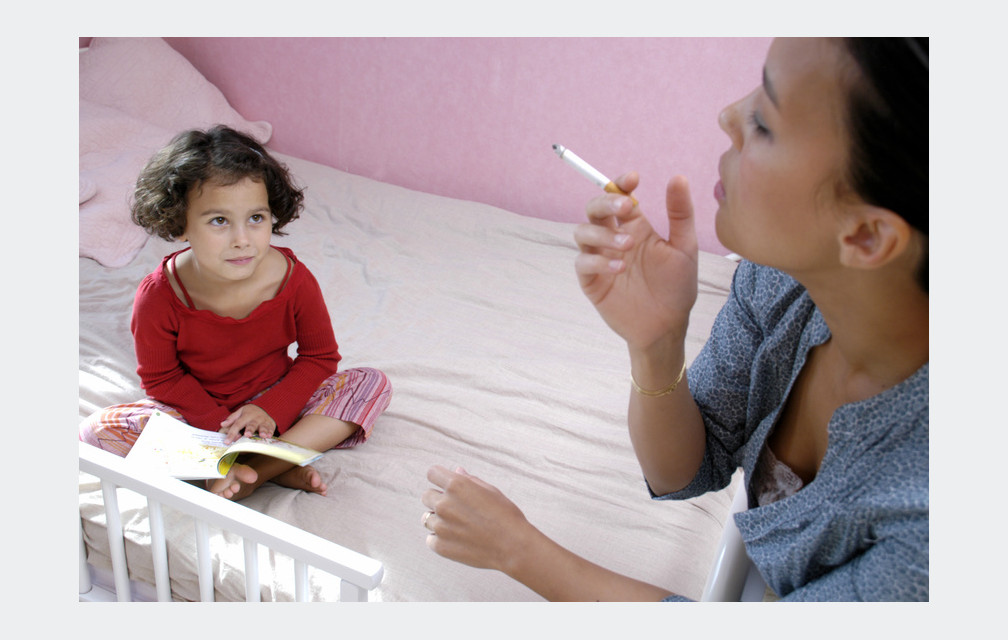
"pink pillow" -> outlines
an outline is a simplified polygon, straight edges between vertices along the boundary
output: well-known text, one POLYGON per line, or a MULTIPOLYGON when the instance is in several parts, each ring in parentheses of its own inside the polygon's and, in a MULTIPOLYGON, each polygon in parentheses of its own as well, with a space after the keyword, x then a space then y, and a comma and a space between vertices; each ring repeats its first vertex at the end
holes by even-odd
POLYGON ((94 38, 88 49, 80 54, 79 84, 80 112, 80 180, 81 186, 79 255, 97 260, 105 266, 118 267, 129 263, 142 248, 148 237, 145 231, 130 221, 129 199, 138 174, 152 155, 175 135, 184 130, 225 124, 249 134, 265 145, 273 132, 270 123, 248 121, 230 106, 220 90, 210 83, 181 55, 160 38, 94 38))

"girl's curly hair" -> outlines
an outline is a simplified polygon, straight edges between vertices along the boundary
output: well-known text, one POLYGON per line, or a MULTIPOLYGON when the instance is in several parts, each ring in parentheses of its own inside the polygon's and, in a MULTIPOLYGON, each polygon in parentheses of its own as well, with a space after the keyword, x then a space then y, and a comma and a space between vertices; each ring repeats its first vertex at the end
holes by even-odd
POLYGON ((185 232, 188 195, 209 180, 226 186, 246 178, 265 183, 272 217, 272 232, 280 236, 285 225, 298 217, 303 205, 304 190, 295 186, 286 167, 277 161, 253 138, 226 126, 218 125, 206 131, 192 130, 178 134, 169 144, 154 155, 138 177, 131 204, 131 219, 149 233, 167 240, 174 240, 185 232))

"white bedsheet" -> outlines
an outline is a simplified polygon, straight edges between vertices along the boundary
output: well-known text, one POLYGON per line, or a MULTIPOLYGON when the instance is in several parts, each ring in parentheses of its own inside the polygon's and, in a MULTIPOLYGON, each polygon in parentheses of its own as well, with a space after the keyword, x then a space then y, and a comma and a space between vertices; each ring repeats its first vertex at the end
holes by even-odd
MULTIPOLYGON (((374 598, 387 601, 504 601, 541 599, 533 592, 498 573, 470 568, 441 558, 426 548, 420 499, 430 464, 460 465, 502 489, 540 529, 566 547, 606 567, 696 598, 700 595, 731 499, 731 489, 683 502, 650 501, 629 442, 625 422, 629 383, 626 350, 581 293, 574 273, 573 226, 526 217, 484 205, 406 190, 279 154, 306 190, 306 210, 274 244, 292 247, 323 287, 343 359, 341 367, 370 366, 383 370, 393 382, 393 399, 368 442, 352 450, 330 452, 316 465, 330 487, 327 498, 266 484, 243 503, 385 563, 385 578, 374 598)), ((80 418, 97 408, 141 398, 129 328, 131 304, 137 283, 176 245, 152 238, 128 266, 110 270, 85 257, 80 260, 80 418)), ((691 321, 687 357, 695 358, 726 295, 734 262, 702 253, 700 296, 691 321)), ((198 599, 191 526, 169 514, 169 546, 175 596, 181 599, 198 599)), ((213 543, 219 600, 245 599, 240 541, 219 534, 213 543)), ((99 487, 90 477, 81 474, 81 510, 92 564, 107 566, 99 487)), ((129 554, 137 579, 150 580, 145 505, 122 498, 129 554)), ((282 580, 263 586, 263 599, 290 599, 294 587, 282 580)), ((311 586, 318 599, 336 599, 334 582, 320 578, 311 586)), ((283 565, 285 559, 269 556, 263 561, 283 565)))

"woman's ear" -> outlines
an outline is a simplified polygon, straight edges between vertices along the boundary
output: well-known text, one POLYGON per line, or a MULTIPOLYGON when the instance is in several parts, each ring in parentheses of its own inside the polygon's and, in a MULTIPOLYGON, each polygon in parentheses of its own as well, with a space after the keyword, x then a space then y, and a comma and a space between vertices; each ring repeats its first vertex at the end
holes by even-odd
POLYGON ((846 223, 842 225, 839 239, 841 263, 848 267, 864 269, 874 269, 888 264, 903 254, 909 246, 913 233, 912 227, 900 216, 886 209, 867 205, 862 205, 850 213, 846 223))

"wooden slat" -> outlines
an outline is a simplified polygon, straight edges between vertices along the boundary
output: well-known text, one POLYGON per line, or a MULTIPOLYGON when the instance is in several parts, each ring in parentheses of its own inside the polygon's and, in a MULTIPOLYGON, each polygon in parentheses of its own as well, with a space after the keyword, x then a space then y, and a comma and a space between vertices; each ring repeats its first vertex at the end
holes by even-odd
POLYGON ((123 602, 131 601, 131 592, 129 582, 127 561, 120 514, 117 496, 117 486, 110 480, 102 479, 101 484, 106 517, 106 527, 115 588, 118 601, 123 602))
POLYGON ((258 546, 254 540, 244 539, 245 582, 246 594, 246 602, 260 602, 261 598, 260 591, 258 564, 258 546))
POLYGON ((148 508, 151 537, 151 548, 158 602, 171 602, 171 592, 166 543, 163 515, 161 505, 158 501, 148 498, 148 508))
MULTIPOLYGON (((203 554, 204 560, 199 560, 201 598, 214 599, 210 561, 208 526, 232 533, 290 557, 295 561, 297 598, 308 598, 307 566, 311 566, 335 576, 357 588, 364 596, 381 583, 384 570, 381 562, 261 513, 215 495, 192 485, 131 464, 122 458, 84 443, 79 443, 79 470, 101 478, 104 496, 106 484, 128 488, 162 505, 189 515, 205 530, 205 535, 197 533, 197 555, 203 554)), ((108 497, 105 505, 109 524, 110 548, 121 547, 124 565, 125 559, 121 522, 113 487, 110 499, 116 508, 110 510, 108 497)), ((128 574, 123 566, 124 588, 119 596, 129 599, 128 574)))
POLYGON ((214 585, 212 571, 211 557, 209 545, 209 527, 207 522, 203 520, 196 520, 195 524, 198 580, 199 581, 200 597, 202 602, 214 602, 214 585))

